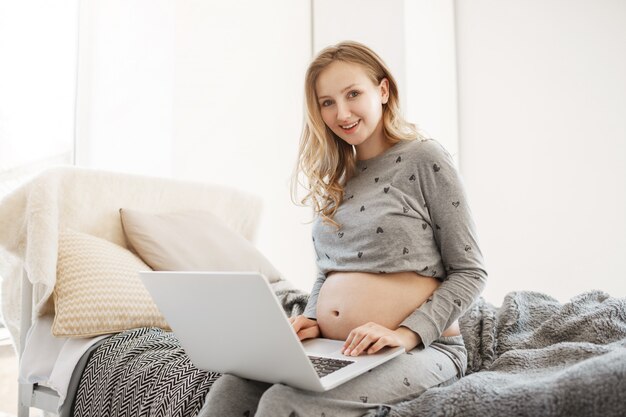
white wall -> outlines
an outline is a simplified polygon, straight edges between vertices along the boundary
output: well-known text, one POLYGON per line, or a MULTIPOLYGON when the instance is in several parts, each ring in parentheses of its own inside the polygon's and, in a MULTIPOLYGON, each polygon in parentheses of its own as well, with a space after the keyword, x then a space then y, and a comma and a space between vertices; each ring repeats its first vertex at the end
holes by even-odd
POLYGON ((454 10, 454 0, 404 0, 404 46, 406 82, 406 88, 403 92, 406 97, 405 113, 408 120, 413 121, 427 136, 435 138, 458 160, 458 122, 457 79, 454 10))
POLYGON ((314 256, 310 238, 310 226, 303 223, 311 219, 310 209, 296 207, 290 200, 289 181, 295 161, 302 123, 304 73, 310 57, 310 6, 308 1, 276 0, 269 5, 260 1, 241 1, 216 2, 194 1, 176 2, 176 68, 174 96, 174 146, 172 150, 172 172, 175 177, 228 184, 264 197, 264 210, 256 242, 257 246, 282 273, 297 286, 309 291, 315 276, 314 256))
POLYGON ((225 184, 263 196, 264 210, 256 241, 258 247, 284 275, 300 287, 309 289, 315 273, 309 226, 302 223, 310 219, 310 210, 291 204, 288 181, 295 161, 302 119, 302 80, 310 55, 310 2, 277 0, 270 5, 250 0, 226 1, 200 1, 82 0, 81 5, 77 164, 97 168, 225 184))
POLYGON ((405 91, 406 79, 406 59, 404 45, 405 41, 404 20, 404 0, 344 0, 340 1, 332 0, 312 0, 313 8, 313 41, 314 53, 318 52, 325 47, 346 40, 352 40, 363 43, 373 49, 386 63, 392 72, 399 86, 400 91, 405 91))
POLYGON ((428 136, 436 138, 456 157, 458 148, 454 22, 453 0, 343 0, 339 2, 334 0, 313 0, 314 50, 318 53, 323 47, 345 40, 354 40, 365 44, 373 49, 386 62, 398 84, 402 109, 407 120, 413 122, 428 136))
POLYGON ((626 280, 619 278, 619 267, 626 251, 625 196, 626 88, 625 3, 619 1, 573 2, 563 0, 498 2, 485 0, 461 2, 427 0, 383 1, 275 0, 270 6, 253 1, 217 2, 163 0, 159 2, 83 0, 82 7, 79 108, 79 162, 86 165, 229 184, 264 196, 266 206, 256 244, 285 276, 301 288, 309 290, 316 270, 310 240, 309 209, 292 206, 287 183, 295 160, 302 119, 302 79, 313 50, 349 37, 369 44, 386 59, 402 85, 408 117, 460 158, 460 168, 464 177, 491 277, 484 296, 498 304, 506 292, 517 289, 540 290, 563 300, 590 288, 601 288, 615 295, 626 295, 626 280))
POLYGON ((171 155, 173 132, 173 106, 175 23, 175 0, 80 0, 80 8, 77 119, 77 165, 140 174, 167 176, 171 175, 171 155))
POLYGON ((484 296, 498 303, 506 292, 517 289, 542 291, 564 300, 587 289, 599 288, 615 296, 626 296, 626 280, 622 274, 626 250, 626 3, 618 0, 584 1, 553 0, 518 1, 474 0, 470 2, 456 1, 459 69, 461 168, 465 176, 491 278, 484 296))

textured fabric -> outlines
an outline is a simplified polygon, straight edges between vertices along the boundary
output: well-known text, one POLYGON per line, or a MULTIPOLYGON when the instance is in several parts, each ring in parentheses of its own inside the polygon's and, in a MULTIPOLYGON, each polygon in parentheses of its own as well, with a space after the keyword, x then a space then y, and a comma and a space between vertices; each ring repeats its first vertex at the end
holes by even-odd
POLYGON ((0 201, 0 276, 2 280, 2 298, 0 305, 4 322, 11 334, 14 345, 19 348, 22 271, 26 270, 28 279, 33 285, 33 300, 35 317, 52 312, 53 308, 51 295, 56 281, 59 231, 68 228, 106 239, 121 246, 126 246, 119 215, 119 207, 141 210, 150 210, 157 206, 163 212, 183 210, 209 210, 229 226, 249 240, 253 240, 260 213, 261 201, 259 197, 228 187, 212 184, 135 175, 74 167, 56 167, 44 171, 0 201))
MULTIPOLYGON (((200 371, 192 365, 174 334, 157 329, 141 328, 114 335, 106 340, 106 345, 99 347, 91 356, 84 367, 86 370, 77 369, 80 381, 76 392, 68 392, 68 398, 75 397, 74 416, 108 416, 125 417, 148 416, 152 417, 169 416, 195 415, 202 404, 209 388, 220 374, 200 371)), ((290 316, 301 314, 308 298, 308 294, 294 288, 288 288, 288 281, 279 281, 270 285, 286 314, 290 316)), ((64 405, 64 411, 68 411, 68 405, 64 405)), ((241 305, 242 311, 247 306, 241 305)))
POLYGON ((367 410, 377 409, 383 404, 392 404, 419 396, 430 387, 448 385, 458 380, 464 373, 466 365, 466 353, 461 336, 442 338, 436 341, 428 348, 418 347, 383 364, 331 390, 321 393, 305 391, 280 384, 268 384, 241 378, 228 374, 223 376, 215 382, 207 397, 207 408, 197 417, 237 417, 246 415, 260 417, 290 416, 309 417, 329 416, 356 417, 363 415, 367 410))
POLYGON ((140 417, 191 417, 197 415, 202 406, 205 397, 210 387, 220 374, 213 372, 201 371, 192 364, 173 333, 154 328, 141 328, 114 335, 104 341, 91 357, 82 375, 76 397, 73 415, 77 417, 91 416, 140 417))
POLYGON ((149 294, 139 279, 138 271, 151 269, 129 251, 106 240, 75 231, 68 230, 60 234, 57 280, 53 295, 56 307, 52 331, 55 336, 70 337, 86 337, 119 332, 133 328, 154 326, 169 329, 149 294))
POLYGON ((468 353, 468 375, 450 387, 430 389, 416 399, 367 413, 367 417, 411 417, 415 416, 436 417, 450 416, 479 417, 524 416, 621 417, 626 415, 626 311, 626 298, 614 298, 600 291, 592 291, 581 294, 564 304, 545 294, 524 291, 510 293, 505 297, 501 307, 497 308, 481 299, 459 320, 468 353))
POLYGON ((162 271, 254 271, 262 273, 270 282, 275 282, 283 279, 281 275, 265 257, 249 241, 226 225, 212 213, 204 211, 186 211, 167 213, 150 213, 136 210, 120 209, 120 213, 124 231, 130 245, 137 253, 152 269, 162 271))
POLYGON ((427 346, 439 337, 476 299, 484 287, 487 275, 471 212, 461 179, 448 152, 436 140, 401 141, 376 157, 358 162, 356 174, 345 184, 345 196, 333 219, 342 226, 339 230, 317 218, 313 226, 313 242, 317 256, 318 276, 311 292, 311 298, 305 310, 305 316, 316 318, 317 297, 329 271, 356 271, 378 273, 408 271, 437 278, 443 282, 430 298, 401 323, 421 336, 423 344, 427 346))

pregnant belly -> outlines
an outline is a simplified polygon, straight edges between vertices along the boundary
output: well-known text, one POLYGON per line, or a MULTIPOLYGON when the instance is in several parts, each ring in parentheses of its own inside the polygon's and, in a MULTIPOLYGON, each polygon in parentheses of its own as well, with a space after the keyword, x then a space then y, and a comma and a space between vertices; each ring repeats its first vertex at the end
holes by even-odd
POLYGON ((374 322, 390 329, 396 329, 402 321, 430 297, 441 283, 434 278, 421 276, 414 272, 405 272, 382 274, 358 272, 331 272, 328 276, 319 293, 317 307, 317 321, 323 337, 338 340, 345 340, 351 330, 369 322, 374 322))

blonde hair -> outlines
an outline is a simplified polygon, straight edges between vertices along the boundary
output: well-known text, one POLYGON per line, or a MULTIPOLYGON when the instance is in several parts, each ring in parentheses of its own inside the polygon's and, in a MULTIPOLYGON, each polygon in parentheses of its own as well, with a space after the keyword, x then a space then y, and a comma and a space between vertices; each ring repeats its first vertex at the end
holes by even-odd
POLYGON ((387 66, 377 54, 365 45, 352 41, 345 41, 324 49, 315 57, 308 67, 305 78, 305 115, 296 165, 291 180, 291 198, 296 205, 312 205, 315 213, 321 216, 324 222, 332 223, 338 230, 341 226, 332 219, 344 196, 344 186, 354 174, 356 166, 356 155, 353 147, 335 135, 322 119, 315 87, 319 75, 331 63, 338 61, 360 65, 374 84, 378 86, 385 77, 389 84, 389 97, 387 103, 383 105, 383 132, 389 143, 394 144, 400 141, 422 138, 416 127, 403 118, 400 111, 398 91, 396 82, 387 66), (297 204, 297 184, 303 185, 308 191, 305 197, 297 204), (301 172, 308 181, 308 186, 298 181, 301 172))

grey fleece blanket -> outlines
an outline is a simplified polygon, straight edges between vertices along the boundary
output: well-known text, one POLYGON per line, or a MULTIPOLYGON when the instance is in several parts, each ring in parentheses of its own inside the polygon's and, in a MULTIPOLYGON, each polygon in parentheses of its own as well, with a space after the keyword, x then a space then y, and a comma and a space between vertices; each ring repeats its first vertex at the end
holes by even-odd
POLYGON ((460 320, 461 329, 468 351, 468 375, 450 386, 430 389, 416 399, 370 412, 367 417, 452 416, 626 416, 626 299, 613 298, 599 290, 580 294, 565 305, 546 295, 535 292, 513 292, 506 296, 501 307, 497 308, 480 299, 460 320))

